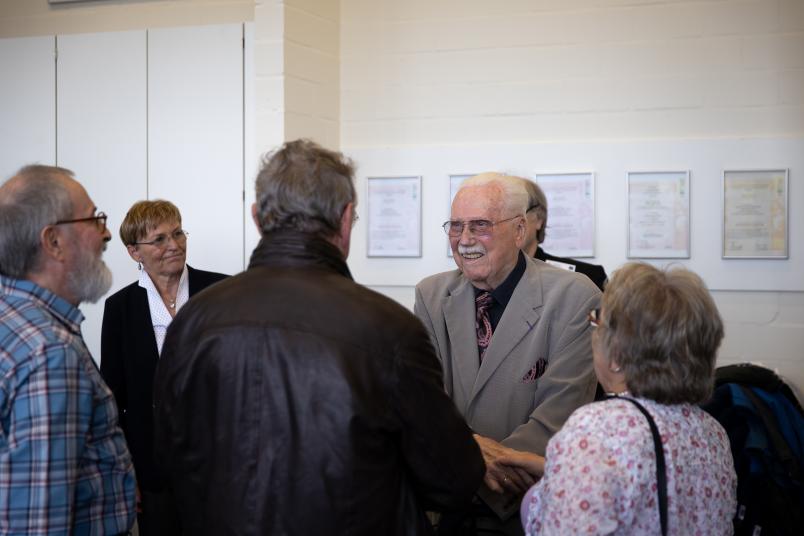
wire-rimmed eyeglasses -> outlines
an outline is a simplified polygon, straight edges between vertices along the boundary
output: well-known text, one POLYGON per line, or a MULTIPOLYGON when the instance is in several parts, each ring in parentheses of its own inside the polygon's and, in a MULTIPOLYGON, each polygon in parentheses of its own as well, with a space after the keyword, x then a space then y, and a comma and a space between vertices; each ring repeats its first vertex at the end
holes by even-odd
POLYGON ((159 248, 163 248, 167 246, 169 240, 172 239, 177 245, 185 242, 189 234, 186 230, 178 229, 169 234, 162 234, 158 235, 149 241, 134 242, 134 245, 147 245, 159 248))
POLYGON ((456 220, 449 220, 443 223, 442 227, 449 237, 457 237, 462 235, 465 227, 468 227, 470 234, 478 236, 487 236, 491 234, 495 225, 516 219, 522 217, 518 215, 513 217, 494 222, 489 220, 481 219, 464 221, 456 220))

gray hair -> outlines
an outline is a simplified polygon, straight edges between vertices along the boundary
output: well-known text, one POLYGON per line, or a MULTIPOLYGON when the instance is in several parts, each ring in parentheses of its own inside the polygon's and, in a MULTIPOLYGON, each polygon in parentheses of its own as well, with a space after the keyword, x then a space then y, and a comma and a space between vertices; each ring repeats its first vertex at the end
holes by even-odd
POLYGON ((542 225, 537 231, 537 243, 540 244, 544 242, 546 231, 548 212, 547 200, 543 191, 534 181, 522 178, 524 187, 528 196, 528 212, 533 210, 538 218, 542 221, 542 225))
POLYGON ((13 278, 23 278, 36 268, 40 254, 40 234, 43 228, 63 219, 68 219, 72 216, 74 208, 65 178, 73 178, 73 172, 65 168, 41 165, 30 165, 22 168, 10 179, 0 186, 0 273, 13 278))
POLYGON ((713 389, 716 354, 724 334, 723 323, 714 301, 700 277, 686 268, 677 266, 664 270, 642 263, 627 263, 615 272, 602 297, 601 304, 602 318, 592 337, 593 347, 603 355, 616 362, 624 374, 627 387, 631 395, 647 398, 663 404, 702 403, 709 399, 713 389))
POLYGON ((356 194, 353 182, 354 168, 353 162, 340 153, 328 150, 307 139, 287 142, 281 147, 265 156, 256 180, 257 220, 262 233, 288 229, 318 234, 329 238, 339 232, 342 213, 347 204, 356 202, 356 194))
POLYGON ((525 215, 528 204, 528 197, 520 177, 512 176, 494 172, 487 172, 471 177, 463 182, 460 189, 490 185, 496 185, 502 190, 505 212, 508 214, 525 215))

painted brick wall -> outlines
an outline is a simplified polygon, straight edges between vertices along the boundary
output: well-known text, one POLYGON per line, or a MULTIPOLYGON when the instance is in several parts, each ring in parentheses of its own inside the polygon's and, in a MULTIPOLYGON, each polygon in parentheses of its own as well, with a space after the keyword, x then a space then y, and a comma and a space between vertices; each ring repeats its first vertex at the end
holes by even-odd
POLYGON ((478 0, 412 0, 401 2, 366 0, 342 0, 342 144, 347 147, 387 144, 445 144, 487 142, 618 138, 801 135, 804 130, 804 3, 799 0, 513 0, 494 2, 478 0))
POLYGON ((285 0, 284 5, 284 50, 285 70, 284 93, 285 117, 285 139, 294 139, 300 137, 309 137, 328 147, 339 147, 340 127, 339 123, 340 97, 340 12, 338 0, 285 0))
MULTIPOLYGON (((356 154, 376 148, 427 147, 560 141, 564 142, 659 139, 674 140, 733 138, 804 138, 804 1, 800 0, 418 0, 341 0, 341 149, 356 154)), ((804 292, 714 291, 714 295, 726 323, 726 339, 719 355, 720 364, 755 360, 777 369, 804 392, 804 292)), ((412 308, 413 287, 380 285, 373 287, 412 308)), ((803 188, 804 169, 791 169, 791 189, 803 188)), ((791 257, 804 254, 804 243, 791 243, 791 257)), ((405 162, 406 169, 416 170, 415 162, 405 162)), ((803 206, 792 206, 790 211, 803 211, 803 206)), ((713 209, 720 199, 711 199, 713 209)))

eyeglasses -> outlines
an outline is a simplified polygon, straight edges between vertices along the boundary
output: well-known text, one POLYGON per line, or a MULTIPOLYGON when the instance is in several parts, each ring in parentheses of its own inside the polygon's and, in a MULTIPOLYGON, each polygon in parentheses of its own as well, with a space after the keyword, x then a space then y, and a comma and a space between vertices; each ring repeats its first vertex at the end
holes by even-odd
POLYGON ((526 213, 527 213, 540 207, 541 206, 539 203, 535 203, 531 205, 530 205, 526 211, 526 213))
POLYGON ((457 237, 462 236, 465 226, 468 226, 469 231, 472 235, 483 236, 487 236, 491 234, 495 225, 522 217, 518 215, 513 217, 501 220, 495 222, 483 219, 466 221, 452 220, 446 221, 442 226, 445 232, 451 237, 457 237))
POLYGON ((601 325, 601 312, 600 308, 595 308, 588 311, 587 319, 592 327, 596 328, 601 325))
POLYGON ((56 225, 76 223, 93 221, 96 225, 102 231, 106 230, 107 215, 103 212, 99 212, 97 215, 89 217, 75 219, 65 220, 59 220, 53 224, 56 225))
POLYGON ((168 240, 172 239, 177 245, 185 242, 189 233, 183 229, 179 229, 168 235, 162 234, 156 236, 153 240, 149 241, 135 242, 134 245, 149 245, 158 248, 162 248, 167 247, 168 240))

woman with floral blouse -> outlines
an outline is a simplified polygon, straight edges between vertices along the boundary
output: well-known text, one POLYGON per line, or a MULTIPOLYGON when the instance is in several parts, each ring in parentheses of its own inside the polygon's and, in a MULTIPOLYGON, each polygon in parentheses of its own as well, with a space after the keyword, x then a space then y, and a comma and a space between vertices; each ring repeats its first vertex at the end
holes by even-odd
POLYGON ((646 417, 628 398, 636 400, 650 415, 658 428, 666 469, 666 524, 668 535, 710 535, 731 534, 736 505, 736 479, 727 435, 719 424, 696 405, 709 399, 713 386, 716 352, 724 334, 721 318, 712 299, 699 276, 681 267, 664 272, 646 264, 631 263, 618 270, 608 285, 599 310, 590 312, 590 321, 595 328, 592 340, 595 373, 611 398, 579 408, 549 442, 544 459, 533 455, 512 455, 506 462, 533 472, 544 470, 544 477, 525 495, 520 512, 527 535, 582 534, 662 534, 658 494, 657 459, 653 436, 646 417))

